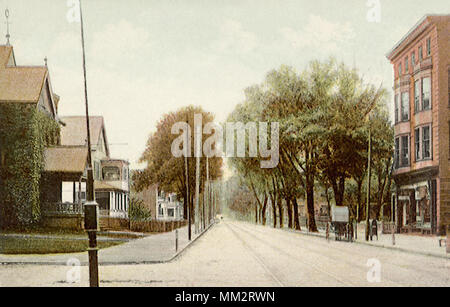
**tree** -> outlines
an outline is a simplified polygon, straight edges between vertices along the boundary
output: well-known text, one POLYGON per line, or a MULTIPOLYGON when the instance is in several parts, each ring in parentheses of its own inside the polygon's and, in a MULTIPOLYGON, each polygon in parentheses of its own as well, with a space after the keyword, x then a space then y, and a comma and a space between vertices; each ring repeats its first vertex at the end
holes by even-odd
MULTIPOLYGON (((184 216, 187 216, 188 203, 190 203, 192 209, 194 204, 195 176, 195 157, 189 157, 189 188, 191 192, 188 200, 186 196, 185 169, 184 157, 175 157, 172 153, 172 144, 180 135, 172 134, 172 127, 177 123, 187 123, 192 131, 194 131, 194 114, 202 114, 202 131, 207 123, 213 122, 214 118, 213 114, 205 111, 199 107, 189 106, 164 115, 158 123, 156 131, 150 135, 146 148, 139 161, 147 163, 147 167, 142 171, 136 173, 133 179, 135 187, 138 192, 153 184, 158 184, 159 188, 167 192, 171 192, 176 193, 184 199, 184 216)), ((216 180, 222 176, 222 158, 216 157, 209 158, 209 170, 210 180, 216 180)), ((206 157, 202 156, 200 160, 201 174, 200 181, 206 182, 206 157)), ((194 133, 191 133, 190 147, 190 152, 194 154, 194 133)), ((200 184, 200 191, 203 192, 204 184, 200 184)), ((189 215, 194 218, 193 212, 189 215)), ((204 135, 204 139, 210 136, 204 135)))
POLYGON ((243 159, 231 159, 231 164, 251 189, 255 190, 254 195, 259 205, 262 205, 260 194, 271 200, 274 216, 278 215, 282 226, 284 202, 289 216, 289 227, 299 229, 297 199, 306 196, 306 211, 309 231, 317 231, 315 220, 314 197, 316 182, 324 189, 329 208, 332 194, 337 205, 343 205, 353 201, 354 193, 357 200, 357 211, 360 206, 364 179, 366 174, 369 123, 378 129, 373 136, 374 155, 373 164, 379 166, 378 172, 380 196, 390 187, 390 180, 386 178, 392 147, 392 127, 386 115, 386 90, 364 83, 356 71, 331 59, 325 62, 313 61, 306 70, 299 74, 291 67, 283 66, 279 69, 270 71, 262 84, 250 87, 245 91, 246 97, 244 102, 236 107, 228 120, 244 122, 278 122, 280 129, 279 139, 280 155, 280 162, 277 168, 269 170, 261 170, 258 163, 260 158, 243 159), (346 182, 349 178, 355 180, 356 188, 346 188, 346 182), (369 113, 373 113, 373 121, 367 121, 369 113), (258 195, 256 186, 263 189, 258 195), (352 194, 346 198, 346 193, 352 194))

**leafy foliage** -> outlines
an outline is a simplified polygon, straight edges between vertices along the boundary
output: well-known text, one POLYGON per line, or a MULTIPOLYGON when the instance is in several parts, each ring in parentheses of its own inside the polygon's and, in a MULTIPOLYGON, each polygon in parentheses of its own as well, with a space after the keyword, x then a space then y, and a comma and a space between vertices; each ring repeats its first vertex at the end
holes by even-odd
MULTIPOLYGON (((196 159, 195 157, 188 158, 189 162, 189 168, 188 173, 190 194, 189 199, 186 198, 185 167, 185 157, 178 158, 173 156, 171 151, 172 143, 179 135, 172 134, 171 130, 175 123, 183 122, 187 122, 191 128, 191 153, 194 153, 194 114, 202 114, 202 132, 204 125, 214 120, 213 114, 205 111, 199 107, 189 106, 164 115, 157 125, 157 131, 152 134, 148 139, 147 146, 141 158, 141 162, 147 162, 147 168, 140 172, 136 172, 133 178, 134 189, 138 192, 153 184, 158 184, 159 188, 167 192, 176 193, 185 200, 184 212, 186 217, 187 201, 193 203, 193 199, 195 188, 195 181, 196 159)), ((209 172, 210 180, 215 180, 222 176, 222 158, 215 157, 209 159, 209 172)), ((200 193, 202 193, 206 179, 206 156, 200 159, 201 178, 200 176, 200 193)), ((203 141, 210 136, 208 135, 203 135, 203 141)))
POLYGON ((152 216, 150 211, 145 205, 143 201, 133 196, 130 200, 129 215, 130 219, 134 221, 146 221, 150 220, 152 216))
POLYGON ((45 147, 58 144, 59 138, 59 124, 45 113, 38 111, 35 105, 3 104, 0 108, 0 193, 1 227, 30 225, 40 220, 40 185, 41 175, 44 169, 44 153, 45 147))
POLYGON ((357 199, 358 205, 362 202, 363 181, 366 176, 369 129, 372 133, 372 162, 378 181, 377 199, 380 205, 390 186, 390 171, 393 142, 393 129, 388 117, 386 102, 387 96, 385 90, 365 83, 355 70, 331 60, 324 62, 313 61, 302 73, 298 73, 291 67, 283 66, 268 73, 264 82, 246 89, 246 100, 236 107, 228 120, 246 122, 255 121, 278 122, 280 126, 280 163, 276 169, 263 170, 258 167, 258 158, 246 159, 230 159, 231 163, 248 187, 253 190, 259 204, 263 204, 257 197, 270 196, 275 216, 275 206, 279 209, 280 227, 283 222, 283 199, 288 209, 290 227, 299 229, 296 219, 298 215, 296 200, 305 196, 309 231, 316 231, 314 216, 314 192, 319 182, 328 196, 331 189, 336 205, 346 205, 353 202, 357 199), (355 180, 358 186, 346 188, 347 180, 355 180))

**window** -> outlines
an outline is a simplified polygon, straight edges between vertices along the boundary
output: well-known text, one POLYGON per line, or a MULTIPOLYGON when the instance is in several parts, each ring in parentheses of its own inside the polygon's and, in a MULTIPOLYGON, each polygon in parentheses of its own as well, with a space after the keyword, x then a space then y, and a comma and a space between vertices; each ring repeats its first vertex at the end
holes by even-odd
POLYGON ((416 63, 416 61, 415 52, 413 52, 411 56, 411 61, 412 67, 414 67, 416 63))
POLYGON ((423 59, 423 49, 421 45, 419 48, 419 60, 422 61, 423 59))
POLYGON ((419 112, 420 110, 420 80, 416 80, 418 81, 415 81, 414 92, 414 109, 415 113, 419 112))
POLYGON ((100 163, 98 161, 94 161, 94 179, 97 180, 101 180, 100 173, 100 163))
POLYGON ((409 166, 409 136, 402 136, 401 139, 401 147, 402 145, 401 152, 401 165, 402 167, 407 166, 409 166))
POLYGON ((160 216, 164 216, 164 211, 162 206, 161 203, 158 207, 158 215, 160 216))
POLYGON ((396 168, 399 168, 400 166, 400 140, 399 138, 395 138, 395 152, 394 163, 396 168))
POLYGON ((173 208, 169 208, 171 209, 168 209, 168 215, 169 217, 173 217, 176 215, 174 214, 175 212, 173 208))
POLYGON ((429 110, 431 106, 431 79, 429 78, 423 78, 422 81, 422 109, 425 110, 429 110))
POLYGON ((431 38, 428 38, 427 41, 427 56, 430 56, 431 54, 431 38))
POLYGON ((395 105, 395 123, 398 123, 399 119, 399 107, 398 103, 399 95, 395 95, 394 101, 395 105))
POLYGON ((408 121, 409 119, 409 93, 407 92, 403 92, 401 95, 401 121, 408 121))
POLYGON ((416 161, 419 161, 421 159, 420 154, 420 128, 416 128, 415 131, 414 139, 415 141, 415 157, 416 161))
POLYGON ((128 181, 128 170, 125 166, 123 169, 123 181, 128 181))
POLYGON ((103 167, 103 180, 108 181, 119 181, 120 179, 120 171, 118 167, 103 167))
POLYGON ((422 138, 423 136, 422 144, 422 157, 423 159, 427 159, 431 158, 431 135, 430 130, 431 130, 430 126, 426 126, 422 128, 422 138))
POLYGON ((398 76, 399 78, 402 74, 402 65, 403 64, 399 63, 398 68, 398 76))
POLYGON ((405 73, 408 73, 409 71, 409 60, 407 56, 405 59, 405 73))

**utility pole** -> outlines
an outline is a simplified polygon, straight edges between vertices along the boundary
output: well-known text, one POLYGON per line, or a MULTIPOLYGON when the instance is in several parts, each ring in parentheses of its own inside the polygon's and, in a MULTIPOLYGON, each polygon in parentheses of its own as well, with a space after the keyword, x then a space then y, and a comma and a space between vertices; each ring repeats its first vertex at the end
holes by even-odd
POLYGON ((200 184, 200 166, 201 144, 199 144, 201 140, 200 137, 201 134, 200 127, 197 127, 196 132, 195 130, 196 136, 195 138, 196 142, 195 146, 196 158, 196 181, 195 202, 196 220, 195 222, 196 226, 196 230, 198 234, 199 226, 199 221, 200 213, 199 206, 200 198, 199 200, 200 184))
POLYGON ((370 116, 369 119, 369 132, 368 153, 368 169, 367 190, 367 194, 366 215, 366 222, 365 237, 366 241, 369 241, 369 237, 370 227, 369 223, 370 207, 370 200, 371 180, 371 148, 372 142, 371 135, 370 116))
MULTIPOLYGON (((208 206, 206 206, 208 210, 208 215, 207 213, 208 219, 208 226, 210 222, 210 199, 209 182, 209 157, 206 157, 206 194, 206 201, 207 199, 206 205, 208 206)), ((206 221, 206 218, 205 219, 206 221)))
POLYGON ((188 228, 188 239, 190 242, 192 237, 191 228, 191 206, 189 190, 189 162, 188 157, 190 149, 190 135, 189 131, 190 127, 189 125, 188 118, 186 118, 186 134, 185 155, 185 170, 186 194, 186 198, 185 203, 187 207, 186 212, 187 210, 188 228))
POLYGON ((86 116, 86 120, 88 148, 88 157, 86 195, 87 201, 85 205, 85 229, 88 233, 89 241, 89 247, 88 251, 89 257, 89 265, 90 287, 99 287, 98 264, 97 232, 99 227, 98 222, 98 205, 95 201, 94 182, 92 164, 91 139, 90 130, 89 112, 87 83, 86 62, 85 47, 83 18, 82 11, 81 0, 79 0, 80 10, 81 37, 82 45, 83 63, 84 85, 86 116))

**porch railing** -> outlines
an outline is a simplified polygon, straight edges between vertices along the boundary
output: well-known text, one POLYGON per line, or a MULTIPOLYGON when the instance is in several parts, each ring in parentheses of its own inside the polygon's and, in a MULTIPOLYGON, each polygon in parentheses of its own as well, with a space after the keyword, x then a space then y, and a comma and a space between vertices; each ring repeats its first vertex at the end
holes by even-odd
POLYGON ((83 205, 81 204, 65 203, 43 203, 41 207, 41 209, 42 213, 47 214, 59 214, 72 215, 76 215, 83 214, 83 205))

